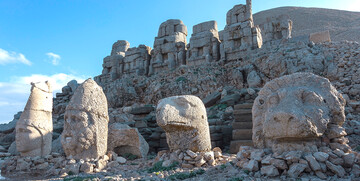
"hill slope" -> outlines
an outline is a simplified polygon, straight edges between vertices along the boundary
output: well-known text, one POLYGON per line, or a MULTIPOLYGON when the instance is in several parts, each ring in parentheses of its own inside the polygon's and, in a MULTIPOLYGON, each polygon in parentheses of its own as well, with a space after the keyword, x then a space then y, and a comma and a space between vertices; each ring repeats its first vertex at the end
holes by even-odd
POLYGON ((284 14, 288 14, 293 22, 293 26, 292 37, 304 37, 302 38, 308 37, 310 33, 328 30, 330 31, 332 41, 339 41, 344 40, 355 41, 360 42, 360 12, 355 12, 340 10, 329 9, 315 8, 293 7, 279 7, 281 8, 276 8, 259 12, 254 15, 254 21, 256 25, 258 25, 266 22, 266 17, 275 17, 284 14))

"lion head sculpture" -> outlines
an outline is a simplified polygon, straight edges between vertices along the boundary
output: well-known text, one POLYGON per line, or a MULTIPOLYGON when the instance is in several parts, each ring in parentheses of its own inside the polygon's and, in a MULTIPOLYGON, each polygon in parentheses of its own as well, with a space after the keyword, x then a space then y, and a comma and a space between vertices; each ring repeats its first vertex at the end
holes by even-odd
POLYGON ((326 140, 331 140, 346 135, 345 129, 341 127, 345 120, 345 115, 344 111, 345 101, 341 94, 332 86, 328 79, 309 73, 296 73, 291 75, 287 75, 270 81, 261 89, 252 109, 253 117, 253 142, 255 147, 262 148, 271 148, 275 152, 280 152, 293 150, 316 151, 319 146, 321 146, 323 138, 329 138, 326 140))

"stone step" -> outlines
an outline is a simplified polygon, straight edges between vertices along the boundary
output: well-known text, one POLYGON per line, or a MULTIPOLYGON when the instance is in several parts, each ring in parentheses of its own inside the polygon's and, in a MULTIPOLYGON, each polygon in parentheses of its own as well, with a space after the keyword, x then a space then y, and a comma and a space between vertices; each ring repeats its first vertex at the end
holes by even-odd
POLYGON ((239 147, 242 146, 253 146, 252 140, 233 140, 235 141, 231 141, 230 144, 230 148, 229 152, 232 154, 236 154, 239 150, 239 147))
POLYGON ((252 114, 252 109, 236 109, 233 111, 233 115, 237 115, 248 114, 252 114))
POLYGON ((252 122, 233 122, 232 126, 233 130, 240 129, 252 129, 252 122))
POLYGON ((241 109, 252 109, 253 103, 243 103, 245 104, 240 104, 234 105, 234 110, 241 109))
POLYGON ((238 130, 233 130, 232 135, 232 139, 235 140, 251 140, 252 138, 252 129, 236 129, 238 130))
POLYGON ((233 116, 235 120, 235 122, 252 122, 252 114, 244 114, 242 115, 235 115, 233 116))

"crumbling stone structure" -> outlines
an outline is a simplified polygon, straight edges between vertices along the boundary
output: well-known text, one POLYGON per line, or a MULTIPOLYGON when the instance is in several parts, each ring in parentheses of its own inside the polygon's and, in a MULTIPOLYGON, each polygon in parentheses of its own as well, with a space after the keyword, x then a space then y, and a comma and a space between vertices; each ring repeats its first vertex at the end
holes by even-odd
POLYGON ((123 74, 124 68, 124 61, 125 53, 128 49, 130 45, 128 41, 122 40, 118 40, 120 41, 115 42, 112 47, 111 55, 104 58, 103 63, 103 68, 102 75, 98 76, 99 82, 109 80, 114 80, 118 78, 123 74))
POLYGON ((49 155, 51 151, 52 135, 53 128, 52 117, 52 89, 50 84, 47 80, 46 82, 31 83, 31 93, 27 103, 16 125, 16 147, 21 156, 29 156, 33 157, 38 156, 44 156, 49 155))
POLYGON ((165 98, 160 100, 156 110, 156 114, 157 120, 158 125, 164 129, 166 133, 167 142, 171 151, 181 150, 183 151, 190 150, 196 152, 203 152, 211 150, 211 143, 210 136, 209 125, 207 121, 207 116, 205 107, 202 101, 198 97, 190 95, 186 95, 184 96, 176 96, 165 98))
POLYGON ((108 126, 108 120, 109 122, 107 100, 101 88, 92 79, 88 79, 77 88, 66 109, 65 115, 64 128, 61 138, 61 142, 63 146, 64 151, 67 156, 71 156, 75 159, 89 159, 93 158, 96 159, 106 154, 107 148, 108 126))
POLYGON ((220 32, 220 39, 222 43, 220 51, 221 51, 221 61, 228 61, 237 60, 242 55, 244 51, 256 48, 262 48, 262 38, 260 29, 258 26, 254 26, 252 14, 252 9, 251 0, 247 0, 246 5, 238 4, 240 5, 235 5, 232 9, 228 11, 226 19, 226 25, 224 30, 220 32))
POLYGON ((202 23, 193 26, 193 33, 190 39, 190 42, 187 47, 188 47, 187 54, 187 59, 186 64, 191 66, 192 65, 200 65, 204 63, 214 62, 215 61, 219 60, 220 56, 219 47, 220 49, 220 42, 218 33, 217 22, 215 21, 210 21, 202 23))
POLYGON ((150 69, 149 73, 150 75, 159 71, 168 69, 170 70, 182 65, 186 64, 186 46, 187 28, 181 20, 175 19, 170 19, 160 25, 159 31, 157 37, 155 37, 154 46, 152 52, 152 56, 149 70, 150 69))
POLYGON ((120 67, 123 67, 123 74, 130 74, 143 75, 147 75, 151 56, 150 55, 151 48, 145 45, 139 45, 138 47, 130 48, 125 52, 125 57, 123 63, 124 65, 120 67))
POLYGON ((340 144, 338 141, 343 139, 346 134, 345 130, 342 126, 345 120, 345 115, 344 111, 345 101, 342 96, 331 84, 328 79, 309 73, 296 73, 275 79, 269 82, 260 90, 259 95, 256 99, 252 110, 253 114, 253 134, 252 138, 254 145, 259 148, 271 148, 275 152, 280 152, 298 150, 316 152, 319 147, 323 146, 321 142, 325 140, 331 140, 327 144, 334 149, 338 148, 348 153, 349 147, 345 144, 340 144))
POLYGON ((263 43, 264 44, 269 43, 275 40, 287 39, 291 38, 292 25, 292 21, 291 21, 289 16, 287 15, 281 15, 283 16, 267 18, 267 22, 265 24, 261 25, 260 26, 262 35, 263 43))

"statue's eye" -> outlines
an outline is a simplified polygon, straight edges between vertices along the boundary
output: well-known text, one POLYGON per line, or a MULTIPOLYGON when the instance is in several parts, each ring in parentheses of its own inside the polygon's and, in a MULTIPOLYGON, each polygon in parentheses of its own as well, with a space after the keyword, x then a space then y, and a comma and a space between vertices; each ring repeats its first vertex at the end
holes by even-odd
POLYGON ((270 96, 268 100, 269 100, 269 104, 278 104, 279 102, 279 98, 278 94, 274 94, 270 96))
POLYGON ((263 105, 265 102, 263 99, 259 99, 259 105, 263 105))

